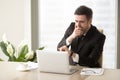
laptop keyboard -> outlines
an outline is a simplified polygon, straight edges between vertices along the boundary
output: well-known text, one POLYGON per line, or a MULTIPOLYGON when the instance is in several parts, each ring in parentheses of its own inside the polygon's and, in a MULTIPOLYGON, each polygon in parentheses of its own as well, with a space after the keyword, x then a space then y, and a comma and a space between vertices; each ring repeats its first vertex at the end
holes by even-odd
POLYGON ((76 69, 70 69, 70 72, 76 72, 78 70, 76 69))

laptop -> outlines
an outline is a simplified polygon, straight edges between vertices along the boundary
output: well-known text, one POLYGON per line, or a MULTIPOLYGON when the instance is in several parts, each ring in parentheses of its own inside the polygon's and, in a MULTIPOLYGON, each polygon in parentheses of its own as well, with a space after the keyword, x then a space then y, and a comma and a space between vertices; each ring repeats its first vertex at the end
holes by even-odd
POLYGON ((40 73, 41 72, 45 72, 56 73, 71 74, 77 71, 76 66, 70 66, 69 63, 69 56, 66 52, 56 51, 48 51, 40 50, 36 50, 37 60, 40 73))

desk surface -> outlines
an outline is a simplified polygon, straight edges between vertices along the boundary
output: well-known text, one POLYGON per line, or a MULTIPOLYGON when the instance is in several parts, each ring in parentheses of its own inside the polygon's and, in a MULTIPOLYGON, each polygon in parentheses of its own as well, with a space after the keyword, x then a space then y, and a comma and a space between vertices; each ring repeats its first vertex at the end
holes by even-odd
POLYGON ((119 77, 120 71, 120 69, 115 70, 111 69, 111 70, 106 69, 104 75, 100 76, 85 76, 78 74, 81 72, 79 71, 71 75, 58 74, 48 73, 43 73, 39 72, 39 70, 37 69, 29 71, 23 72, 19 72, 21 71, 16 70, 16 67, 20 64, 17 62, 0 62, 0 80, 120 80, 120 75, 119 77))

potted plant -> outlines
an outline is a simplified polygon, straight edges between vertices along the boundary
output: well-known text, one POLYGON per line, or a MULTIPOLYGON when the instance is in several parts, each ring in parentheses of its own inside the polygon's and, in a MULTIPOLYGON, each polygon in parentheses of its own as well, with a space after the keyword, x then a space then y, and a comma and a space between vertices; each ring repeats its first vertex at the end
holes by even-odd
MULTIPOLYGON (((17 49, 16 51, 16 48, 8 41, 7 40, 5 35, 3 35, 3 40, 0 42, 0 46, 3 53, 8 57, 8 61, 22 62, 32 61, 33 62, 37 62, 36 55, 36 53, 32 50, 30 50, 28 46, 24 41, 22 42, 21 43, 17 49)), ((42 50, 45 49, 43 48, 45 47, 41 47, 37 49, 42 50)), ((4 60, 0 58, 0 61, 4 61, 4 60)))

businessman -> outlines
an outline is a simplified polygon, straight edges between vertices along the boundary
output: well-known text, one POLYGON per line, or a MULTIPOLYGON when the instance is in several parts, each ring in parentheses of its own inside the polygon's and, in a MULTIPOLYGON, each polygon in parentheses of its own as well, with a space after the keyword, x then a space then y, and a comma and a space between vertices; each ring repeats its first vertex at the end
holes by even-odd
POLYGON ((65 33, 62 39, 61 40, 58 44, 57 49, 59 51, 66 51, 71 57, 73 61, 74 62, 80 65, 80 66, 93 67, 100 67, 100 64, 98 62, 99 59, 101 54, 102 54, 104 44, 106 36, 104 34, 100 33, 96 27, 92 25, 92 17, 93 13, 91 8, 88 7, 83 5, 84 6, 80 6, 75 10, 74 14, 75 18, 75 22, 72 22, 65 32, 65 33))

